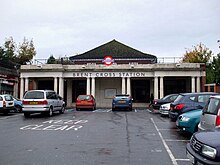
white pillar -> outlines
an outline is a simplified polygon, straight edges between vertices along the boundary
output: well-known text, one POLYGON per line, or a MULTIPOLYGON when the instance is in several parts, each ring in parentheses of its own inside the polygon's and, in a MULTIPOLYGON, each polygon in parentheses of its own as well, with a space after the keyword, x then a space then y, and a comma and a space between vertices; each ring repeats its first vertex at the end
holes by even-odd
POLYGON ((130 77, 127 77, 127 94, 130 95, 131 95, 131 88, 130 81, 130 77))
POLYGON ((28 91, 29 85, 29 79, 27 78, 25 78, 25 92, 28 91))
POLYGON ((154 98, 157 99, 158 99, 158 77, 154 77, 154 98))
POLYGON ((54 91, 57 92, 58 92, 57 88, 58 84, 57 81, 57 77, 54 77, 54 91))
POLYGON ((200 92, 201 88, 200 90, 200 77, 197 77, 197 92, 200 92))
POLYGON ((67 101, 66 105, 69 107, 73 106, 72 105, 72 80, 68 79, 67 82, 67 101))
POLYGON ((195 92, 195 77, 191 77, 191 92, 195 92))
POLYGON ((164 84, 163 77, 160 77, 160 98, 163 98, 164 96, 164 84))
POLYGON ((24 78, 21 78, 20 83, 20 99, 23 99, 24 91, 24 78))
POLYGON ((92 86, 91 93, 95 98, 95 77, 92 77, 92 86))
POLYGON ((122 94, 125 94, 126 91, 125 86, 125 77, 122 77, 122 94))
POLYGON ((17 98, 18 98, 18 79, 17 77, 14 85, 13 96, 17 98))
POLYGON ((63 77, 59 77, 59 94, 62 98, 63 96, 64 84, 63 80, 64 82, 63 77))
POLYGON ((91 92, 90 85, 90 77, 87 77, 87 90, 86 91, 87 95, 90 95, 90 90, 91 92))

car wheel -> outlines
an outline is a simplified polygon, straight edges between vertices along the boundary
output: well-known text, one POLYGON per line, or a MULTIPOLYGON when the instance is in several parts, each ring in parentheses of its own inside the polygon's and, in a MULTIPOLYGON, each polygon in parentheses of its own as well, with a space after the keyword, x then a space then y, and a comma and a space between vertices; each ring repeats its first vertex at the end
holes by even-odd
POLYGON ((53 114, 53 110, 50 106, 48 113, 48 115, 50 118, 53 114))
POLYGON ((24 117, 30 117, 30 113, 26 112, 24 112, 24 117))
POLYGON ((115 111, 115 108, 112 108, 112 111, 115 111))
POLYGON ((4 111, 3 113, 4 115, 8 115, 8 111, 4 111))
POLYGON ((63 105, 61 109, 59 112, 61 114, 63 114, 65 110, 65 107, 63 105))
POLYGON ((15 106, 16 112, 22 112, 22 107, 18 105, 19 106, 15 106))

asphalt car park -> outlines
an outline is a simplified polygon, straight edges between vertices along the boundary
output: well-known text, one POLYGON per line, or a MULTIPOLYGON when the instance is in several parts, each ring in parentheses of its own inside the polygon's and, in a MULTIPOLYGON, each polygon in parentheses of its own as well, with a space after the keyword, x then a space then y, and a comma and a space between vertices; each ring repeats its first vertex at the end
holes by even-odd
POLYGON ((1 164, 80 164, 112 164, 140 165, 145 164, 155 165, 159 164, 168 165, 186 165, 191 164, 186 156, 186 143, 189 142, 190 136, 182 133, 177 129, 175 123, 170 121, 168 117, 161 117, 159 113, 154 113, 149 110, 135 108, 131 111, 113 111, 109 108, 98 108, 93 111, 77 111, 74 109, 68 109, 65 113, 61 115, 57 113, 50 117, 39 114, 33 114, 30 118, 26 118, 20 113, 0 116, 0 138, 1 142, 0 146, 1 150, 0 155, 1 164))

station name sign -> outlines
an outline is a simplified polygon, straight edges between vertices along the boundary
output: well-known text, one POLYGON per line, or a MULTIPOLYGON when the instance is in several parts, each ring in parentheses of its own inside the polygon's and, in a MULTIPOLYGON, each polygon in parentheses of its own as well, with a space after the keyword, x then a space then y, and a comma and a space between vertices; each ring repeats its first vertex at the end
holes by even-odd
POLYGON ((147 76, 145 72, 73 72, 73 77, 147 77, 147 76))

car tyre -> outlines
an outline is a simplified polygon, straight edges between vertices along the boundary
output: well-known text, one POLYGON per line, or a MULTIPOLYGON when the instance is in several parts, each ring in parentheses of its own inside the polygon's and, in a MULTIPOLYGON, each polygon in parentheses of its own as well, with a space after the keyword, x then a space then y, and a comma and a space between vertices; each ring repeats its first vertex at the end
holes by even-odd
POLYGON ((30 113, 26 112, 24 112, 24 117, 28 118, 29 116, 30 118, 30 113))
POLYGON ((48 113, 47 112, 48 117, 51 117, 53 114, 53 110, 50 106, 48 113))
POLYGON ((20 112, 18 113, 22 112, 22 107, 18 105, 19 106, 15 106, 16 112, 20 112))
POLYGON ((61 109, 59 112, 61 114, 63 114, 65 110, 65 107, 63 105, 61 109))

